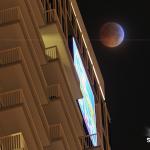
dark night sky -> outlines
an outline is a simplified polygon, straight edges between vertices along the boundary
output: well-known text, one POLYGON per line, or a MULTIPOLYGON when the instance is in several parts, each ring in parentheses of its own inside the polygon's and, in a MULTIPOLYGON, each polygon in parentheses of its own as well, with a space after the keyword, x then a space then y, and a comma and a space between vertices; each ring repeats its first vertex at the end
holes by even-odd
POLYGON ((147 1, 142 0, 141 2, 131 0, 128 2, 124 0, 120 0, 119 2, 115 0, 111 1, 103 0, 77 0, 82 16, 94 49, 104 78, 105 84, 107 104, 110 112, 112 122, 111 123, 111 144, 112 150, 150 150, 150 144, 146 143, 146 138, 144 135, 145 127, 150 127, 150 86, 150 75, 149 71, 150 57, 150 6, 147 1), (99 30, 103 23, 108 21, 115 21, 122 25, 125 31, 125 38, 124 43, 120 46, 116 48, 110 49, 105 47, 98 41, 99 37, 99 30))

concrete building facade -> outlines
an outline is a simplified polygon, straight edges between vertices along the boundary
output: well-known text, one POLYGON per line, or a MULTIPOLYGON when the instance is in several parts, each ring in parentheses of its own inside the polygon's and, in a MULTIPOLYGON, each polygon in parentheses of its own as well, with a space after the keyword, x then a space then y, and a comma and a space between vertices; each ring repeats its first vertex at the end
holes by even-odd
POLYGON ((76 1, 77 0, 1 0, 0 3, 0 150, 81 150, 85 149, 98 150, 110 150, 108 125, 109 126, 110 119, 105 100, 104 83, 101 72, 99 67, 85 27, 78 7, 76 1), (96 121, 96 128, 97 132, 94 134, 89 134, 87 133, 83 117, 77 100, 83 97, 80 87, 80 81, 75 68, 69 41, 73 38, 75 39, 87 76, 94 94, 96 121), (93 145, 92 140, 95 136, 97 140, 97 145, 93 145))

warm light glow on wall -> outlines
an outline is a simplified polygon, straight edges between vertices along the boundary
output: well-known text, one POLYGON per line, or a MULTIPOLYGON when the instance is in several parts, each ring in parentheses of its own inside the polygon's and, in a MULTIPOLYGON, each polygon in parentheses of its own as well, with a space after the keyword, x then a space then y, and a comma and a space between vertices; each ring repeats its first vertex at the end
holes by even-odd
POLYGON ((82 30, 80 26, 79 22, 77 18, 77 16, 75 12, 75 10, 71 1, 71 5, 75 18, 76 16, 76 21, 78 25, 78 27, 81 33, 84 44, 87 50, 88 55, 93 68, 95 76, 96 76, 96 79, 98 83, 99 87, 100 90, 103 98, 103 100, 105 100, 105 96, 101 86, 100 83, 99 78, 98 80, 98 76, 95 69, 92 59, 89 52, 88 47, 85 40, 84 36, 82 32, 82 30))

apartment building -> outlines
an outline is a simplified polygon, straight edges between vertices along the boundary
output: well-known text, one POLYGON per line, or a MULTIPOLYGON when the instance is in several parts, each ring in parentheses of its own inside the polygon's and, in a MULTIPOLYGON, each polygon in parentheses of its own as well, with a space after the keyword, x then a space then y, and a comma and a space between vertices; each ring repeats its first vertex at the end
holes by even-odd
POLYGON ((76 0, 1 0, 0 3, 0 150, 83 150, 87 149, 96 150, 110 150, 109 139, 109 125, 110 119, 105 100, 104 83, 101 72, 83 22, 76 0))

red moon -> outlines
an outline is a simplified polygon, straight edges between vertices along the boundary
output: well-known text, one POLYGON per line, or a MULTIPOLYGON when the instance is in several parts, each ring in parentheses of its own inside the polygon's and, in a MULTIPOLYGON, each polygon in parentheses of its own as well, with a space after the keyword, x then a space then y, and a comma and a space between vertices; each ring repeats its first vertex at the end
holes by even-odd
POLYGON ((124 38, 124 31, 122 27, 118 23, 112 22, 107 22, 109 23, 105 23, 100 30, 100 39, 102 43, 104 46, 112 48, 117 46, 121 44, 124 38))

